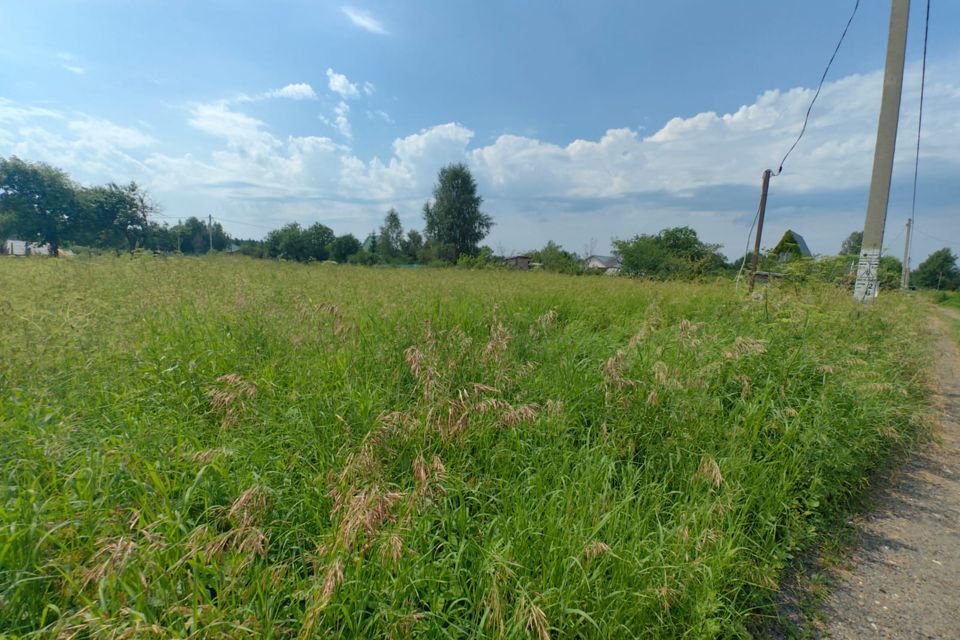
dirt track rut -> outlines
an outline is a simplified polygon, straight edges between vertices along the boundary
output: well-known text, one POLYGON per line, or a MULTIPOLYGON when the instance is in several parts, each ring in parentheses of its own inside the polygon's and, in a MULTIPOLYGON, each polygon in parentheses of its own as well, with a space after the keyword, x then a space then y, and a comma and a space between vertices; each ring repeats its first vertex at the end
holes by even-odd
MULTIPOLYGON (((936 339, 936 372, 939 383, 935 398, 944 415, 932 442, 924 446, 904 464, 877 498, 874 510, 863 517, 860 545, 843 568, 834 570, 835 581, 824 607, 822 637, 838 639, 881 638, 931 638, 960 639, 960 354, 944 319, 937 314, 930 319, 936 339)), ((943 309, 943 314, 960 321, 960 314, 943 309)))

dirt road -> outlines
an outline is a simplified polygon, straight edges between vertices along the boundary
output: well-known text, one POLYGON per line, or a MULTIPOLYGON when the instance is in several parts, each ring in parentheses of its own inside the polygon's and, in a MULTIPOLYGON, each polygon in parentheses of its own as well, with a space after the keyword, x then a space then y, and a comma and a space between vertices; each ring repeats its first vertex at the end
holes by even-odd
MULTIPOLYGON (((904 465, 877 499, 875 509, 863 519, 861 544, 844 568, 835 570, 836 580, 825 603, 823 637, 838 639, 884 638, 912 639, 917 638, 960 639, 960 421, 960 354, 943 317, 936 315, 930 319, 936 338, 936 373, 940 383, 935 399, 945 414, 933 442, 926 445, 904 465)), ((960 313, 940 309, 941 314, 960 320, 960 313)))

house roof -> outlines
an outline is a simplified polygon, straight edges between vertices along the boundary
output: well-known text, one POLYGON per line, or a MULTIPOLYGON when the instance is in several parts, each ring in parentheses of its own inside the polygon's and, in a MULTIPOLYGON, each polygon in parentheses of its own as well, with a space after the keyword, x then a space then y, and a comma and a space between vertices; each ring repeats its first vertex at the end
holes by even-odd
POLYGON ((620 259, 613 256, 591 255, 586 260, 588 263, 595 260, 604 266, 604 268, 616 268, 620 267, 621 263, 620 259))
POLYGON ((809 248, 803 237, 795 231, 788 229, 777 245, 771 253, 773 255, 779 255, 788 245, 795 244, 801 257, 812 257, 812 253, 809 248))

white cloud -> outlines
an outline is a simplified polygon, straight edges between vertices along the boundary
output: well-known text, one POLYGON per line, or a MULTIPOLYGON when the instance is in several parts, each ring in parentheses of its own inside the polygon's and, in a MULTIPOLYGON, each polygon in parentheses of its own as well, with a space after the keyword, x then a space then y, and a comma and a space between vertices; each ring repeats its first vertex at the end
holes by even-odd
POLYGON ((326 72, 328 79, 328 86, 330 90, 338 94, 345 99, 359 97, 359 91, 356 85, 350 82, 345 75, 336 73, 329 67, 326 72))
POLYGON ((61 66, 64 70, 77 75, 83 75, 85 72, 85 67, 80 66, 78 57, 72 53, 66 52, 58 52, 55 57, 61 61, 61 66))
POLYGON ((266 97, 277 98, 284 98, 294 100, 318 100, 317 95, 311 85, 306 83, 289 84, 279 89, 273 90, 266 93, 266 97))
POLYGON ((352 131, 348 116, 350 109, 345 101, 341 101, 335 108, 335 125, 338 131, 348 139, 352 138, 352 131))
MULTIPOLYGON (((542 244, 550 237, 578 251, 586 238, 596 237, 601 251, 611 236, 625 236, 690 223, 708 240, 725 243, 728 256, 740 253, 754 209, 761 171, 775 167, 798 132, 812 89, 764 92, 751 103, 726 114, 707 112, 674 118, 646 136, 637 129, 613 128, 598 138, 557 144, 530 136, 502 135, 490 144, 474 146, 475 132, 457 122, 438 125, 395 139, 386 157, 361 158, 348 146, 320 136, 277 136, 266 122, 242 111, 238 102, 224 101, 192 105, 186 120, 190 127, 209 136, 209 151, 195 155, 160 152, 155 139, 140 129, 0 98, 0 155, 15 154, 61 166, 79 179, 94 181, 138 179, 188 216, 193 202, 248 212, 250 223, 270 224, 299 219, 321 209, 336 218, 338 232, 366 233, 391 205, 413 219, 444 163, 465 162, 472 167, 488 210, 498 220, 491 243, 522 251, 542 244)), ((853 75, 825 85, 804 138, 771 188, 769 238, 795 225, 816 251, 834 251, 842 236, 862 223, 862 203, 836 198, 837 190, 864 194, 869 181, 882 74, 853 75)), ((932 81, 927 86, 921 172, 938 170, 949 176, 960 172, 960 89, 955 83, 932 81)), ((912 139, 916 125, 916 69, 910 69, 905 87, 895 181, 912 178, 912 139)), ((349 95, 335 91, 340 98, 326 122, 349 142, 351 136, 349 95)), ((360 91, 346 77, 329 70, 328 79, 347 94, 360 91)), ((950 218, 928 201, 927 225, 950 218)), ((902 216, 894 194, 889 229, 902 216)), ((944 230, 960 237, 960 222, 942 222, 944 230)), ((367 112, 389 122, 386 112, 367 112)))
POLYGON ((363 82, 363 90, 366 95, 369 96, 373 95, 375 92, 375 85, 368 81, 363 82))
POLYGON ((383 110, 373 110, 367 112, 369 117, 374 118, 378 118, 389 124, 393 124, 394 122, 393 118, 391 117, 389 113, 383 110))
POLYGON ((388 31, 383 26, 380 21, 373 17, 369 11, 357 9, 349 6, 345 6, 340 9, 353 24, 369 32, 382 35, 387 35, 388 31))
POLYGON ((68 129, 82 140, 97 140, 105 146, 111 146, 121 149, 133 149, 151 146, 157 142, 153 137, 134 128, 120 126, 106 120, 87 117, 83 119, 73 120, 68 123, 68 129))

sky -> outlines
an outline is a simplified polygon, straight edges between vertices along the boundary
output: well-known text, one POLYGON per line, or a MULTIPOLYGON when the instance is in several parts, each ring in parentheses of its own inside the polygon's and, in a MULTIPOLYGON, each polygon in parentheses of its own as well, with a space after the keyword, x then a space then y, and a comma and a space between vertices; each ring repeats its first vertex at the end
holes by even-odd
MULTIPOLYGON (((608 253, 611 240, 688 224, 732 259, 743 254, 756 208, 762 171, 776 166, 797 135, 820 76, 853 7, 854 0, 786 2, 687 0, 578 2, 551 0, 357 2, 206 0, 0 0, 0 155, 53 163, 82 184, 139 181, 162 208, 158 221, 212 215, 236 238, 258 238, 287 222, 321 223, 363 239, 395 207, 406 228, 422 228, 421 210, 443 165, 462 161, 471 168, 495 226, 485 242, 504 255, 527 251, 553 240, 578 253, 608 253)), ((890 0, 863 0, 814 109, 806 134, 770 188, 763 246, 772 247, 788 227, 803 235, 814 253, 835 254, 848 233, 862 228, 873 159, 890 0)), ((913 263, 943 245, 960 251, 960 2, 932 1, 913 263)), ((925 2, 913 1, 898 143, 885 240, 891 254, 900 256, 912 195, 925 2)))

